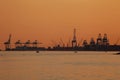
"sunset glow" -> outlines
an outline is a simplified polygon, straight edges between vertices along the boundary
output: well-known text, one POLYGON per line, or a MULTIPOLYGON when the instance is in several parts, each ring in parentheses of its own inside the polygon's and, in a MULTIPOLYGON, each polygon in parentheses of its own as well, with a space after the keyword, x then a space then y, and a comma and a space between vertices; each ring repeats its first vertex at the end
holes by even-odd
POLYGON ((12 41, 13 43, 18 40, 20 40, 24 42, 28 40, 32 41, 37 40, 43 43, 42 46, 52 46, 52 42, 51 41, 59 42, 60 38, 66 43, 71 39, 72 39, 73 33, 73 29, 76 28, 77 32, 77 40, 86 39, 89 41, 92 36, 93 38, 94 36, 95 40, 99 33, 103 33, 101 34, 107 33, 110 40, 110 43, 114 44, 120 36, 120 0, 1 0, 0 3, 0 43, 1 43, 5 42, 8 38, 8 36, 11 32, 12 36, 12 41))

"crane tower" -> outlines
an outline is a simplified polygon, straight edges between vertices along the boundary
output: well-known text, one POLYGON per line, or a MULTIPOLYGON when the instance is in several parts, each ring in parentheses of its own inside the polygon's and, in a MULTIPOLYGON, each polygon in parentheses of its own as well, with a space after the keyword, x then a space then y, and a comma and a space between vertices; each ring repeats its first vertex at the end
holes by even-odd
POLYGON ((74 27, 73 36, 72 45, 73 49, 75 47, 77 47, 77 43, 76 36, 76 29, 74 27))

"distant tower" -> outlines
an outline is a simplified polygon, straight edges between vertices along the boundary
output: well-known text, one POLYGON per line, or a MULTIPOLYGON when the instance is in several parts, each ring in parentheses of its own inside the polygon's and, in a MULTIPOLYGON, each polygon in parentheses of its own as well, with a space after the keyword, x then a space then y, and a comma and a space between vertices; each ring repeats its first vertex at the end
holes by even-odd
POLYGON ((5 46, 6 51, 7 50, 10 50, 11 46, 11 35, 10 33, 8 41, 4 42, 5 46))
POLYGON ((109 45, 109 40, 108 42, 107 34, 104 34, 103 41, 103 45, 109 45))
POLYGON ((77 47, 77 43, 76 36, 76 29, 74 28, 73 36, 72 45, 73 49, 75 47, 77 47))
POLYGON ((100 33, 99 34, 97 40, 97 45, 102 45, 102 37, 100 33))

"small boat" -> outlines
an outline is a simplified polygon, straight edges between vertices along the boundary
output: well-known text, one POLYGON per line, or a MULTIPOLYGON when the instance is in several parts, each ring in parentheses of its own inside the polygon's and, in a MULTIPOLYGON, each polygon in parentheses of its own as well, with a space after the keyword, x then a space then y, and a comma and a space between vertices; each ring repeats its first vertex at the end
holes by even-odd
POLYGON ((37 50, 36 53, 39 53, 39 50, 37 50))
POLYGON ((116 55, 120 55, 120 52, 116 53, 114 54, 116 55))

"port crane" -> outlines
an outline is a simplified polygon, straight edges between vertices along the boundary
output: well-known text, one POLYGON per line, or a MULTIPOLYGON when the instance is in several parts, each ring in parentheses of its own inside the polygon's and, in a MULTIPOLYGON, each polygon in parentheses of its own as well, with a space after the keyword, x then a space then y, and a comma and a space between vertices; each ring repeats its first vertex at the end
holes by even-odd
POLYGON ((16 43, 15 41, 15 47, 21 47, 22 45, 21 41, 19 39, 16 43))
POLYGON ((36 40, 34 42, 30 42, 30 40, 26 41, 28 42, 22 43, 19 39, 16 43, 15 41, 15 46, 18 47, 22 47, 22 46, 26 47, 30 47, 31 44, 33 48, 34 47, 38 47, 38 44, 43 44, 41 43, 36 40))
POLYGON ((10 33, 8 40, 9 41, 4 42, 6 50, 9 50, 11 47, 11 35, 10 33))
POLYGON ((73 36, 72 45, 73 49, 75 47, 77 47, 77 43, 76 36, 76 29, 74 28, 73 36))

